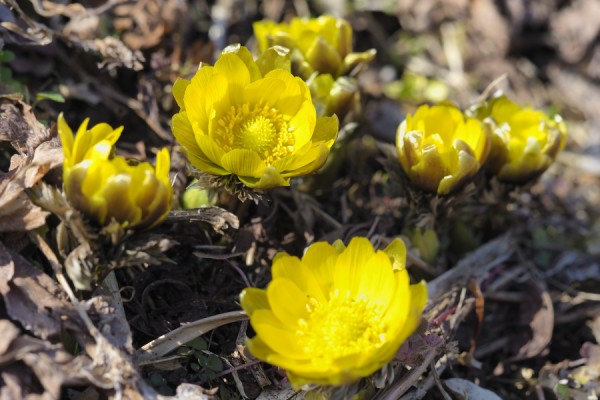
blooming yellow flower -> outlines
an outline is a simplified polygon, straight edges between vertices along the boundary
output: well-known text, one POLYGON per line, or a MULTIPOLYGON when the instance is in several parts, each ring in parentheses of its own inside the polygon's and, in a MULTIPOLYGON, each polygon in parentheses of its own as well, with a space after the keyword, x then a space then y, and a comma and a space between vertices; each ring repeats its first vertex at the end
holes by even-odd
POLYGON ((527 107, 521 107, 509 99, 504 94, 492 99, 479 113, 480 118, 491 117, 495 123, 491 153, 486 167, 502 181, 519 184, 525 183, 539 176, 552 164, 560 150, 565 146, 566 138, 566 125, 559 115, 550 118, 543 112, 527 107))
POLYGON ((396 144, 401 165, 410 180, 417 186, 424 190, 443 195, 451 192, 477 173, 487 158, 490 148, 490 134, 482 122, 475 118, 467 117, 456 107, 449 103, 443 103, 431 107, 427 105, 419 106, 414 116, 409 114, 398 128, 396 144))
POLYGON ((335 78, 347 74, 358 64, 369 62, 375 55, 375 49, 360 53, 352 52, 352 28, 346 20, 329 16, 323 16, 316 18, 293 18, 290 23, 278 23, 268 20, 257 21, 253 25, 254 33, 257 39, 260 51, 264 51, 274 45, 280 45, 292 50, 295 69, 294 73, 306 79, 315 72, 329 74, 335 78))
POLYGON ((306 384, 343 385, 374 373, 393 358, 403 341, 418 327, 427 296, 426 286, 423 282, 411 286, 405 266, 406 249, 403 242, 397 239, 383 251, 375 251, 367 238, 353 238, 347 248, 339 241, 331 245, 325 242, 317 242, 309 247, 302 259, 282 253, 275 257, 272 269, 273 278, 266 290, 247 288, 241 294, 241 305, 248 314, 257 336, 248 340, 249 351, 258 358, 285 369, 292 385, 296 388, 306 384))
POLYGON ((181 110, 173 117, 172 126, 174 136, 186 151, 189 161, 200 170, 209 174, 221 176, 234 175, 247 187, 262 189, 280 186, 288 186, 291 178, 311 173, 322 166, 337 135, 338 121, 335 116, 318 118, 306 83, 283 68, 289 65, 289 59, 282 49, 270 49, 255 62, 247 48, 238 46, 225 49, 214 66, 202 66, 191 80, 177 79, 172 92, 181 110))
POLYGON ((156 225, 165 218, 171 207, 172 189, 168 176, 170 165, 168 149, 164 148, 157 155, 156 168, 146 162, 138 163, 130 163, 122 157, 114 155, 114 145, 121 133, 122 127, 114 129, 109 124, 101 123, 88 130, 88 118, 81 124, 75 137, 61 113, 58 119, 58 132, 63 145, 64 158, 63 175, 65 194, 73 206, 103 225, 114 219, 127 228, 146 229, 156 225))

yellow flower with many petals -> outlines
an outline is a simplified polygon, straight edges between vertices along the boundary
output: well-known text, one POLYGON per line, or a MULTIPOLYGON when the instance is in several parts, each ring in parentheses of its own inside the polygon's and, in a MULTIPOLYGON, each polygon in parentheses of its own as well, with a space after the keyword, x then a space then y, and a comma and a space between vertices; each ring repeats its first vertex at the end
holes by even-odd
POLYGON ((177 79, 172 92, 181 110, 173 117, 172 126, 174 136, 184 149, 190 162, 198 169, 212 175, 223 176, 234 175, 247 187, 261 189, 290 185, 290 178, 311 173, 322 166, 337 135, 338 123, 336 116, 318 118, 306 83, 289 72, 289 61, 285 49, 272 48, 255 61, 247 48, 233 45, 223 51, 214 66, 202 66, 191 80, 177 79))
POLYGON ((339 241, 331 245, 323 241, 312 244, 301 259, 281 252, 275 257, 272 269, 273 278, 266 290, 247 288, 241 294, 241 305, 248 314, 257 336, 248 340, 249 351, 258 358, 285 369, 292 385, 296 388, 306 384, 337 385, 347 384, 376 372, 393 358, 402 343, 418 327, 427 296, 427 290, 424 282, 411 286, 405 266, 406 249, 403 242, 397 238, 383 251, 375 251, 367 238, 353 238, 347 248, 339 241))
POLYGON ((323 16, 316 18, 293 18, 290 23, 278 23, 268 20, 257 21, 253 25, 254 32, 258 42, 260 51, 266 51, 270 46, 279 45, 291 49, 294 68, 294 74, 307 80, 315 72, 322 74, 330 74, 335 78, 348 74, 356 65, 368 62, 375 56, 375 49, 360 53, 352 52, 352 28, 346 20, 329 16, 323 16))
POLYGON ((490 156, 486 167, 495 174, 500 181, 519 184, 525 183, 541 175, 554 161, 559 151, 565 146, 566 138, 566 125, 559 115, 550 118, 543 112, 527 107, 521 107, 509 99, 504 94, 492 99, 486 106, 479 110, 478 115, 481 119, 491 117, 495 124, 490 156))
POLYGON ((113 219, 127 228, 146 229, 154 226, 165 218, 171 207, 172 189, 168 176, 170 165, 168 149, 162 149, 157 155, 156 168, 146 162, 138 163, 131 163, 119 156, 114 156, 114 145, 122 132, 122 127, 114 129, 109 124, 101 123, 88 130, 88 118, 81 124, 75 137, 61 113, 58 119, 58 131, 63 147, 64 158, 63 175, 65 194, 72 205, 93 219, 101 225, 105 225, 113 219))
POLYGON ((400 162, 404 171, 412 182, 423 190, 443 195, 452 192, 478 172, 488 156, 490 148, 490 133, 484 124, 475 118, 465 116, 460 109, 449 103, 443 103, 431 107, 427 105, 420 106, 414 115, 408 115, 398 128, 396 144, 400 162))

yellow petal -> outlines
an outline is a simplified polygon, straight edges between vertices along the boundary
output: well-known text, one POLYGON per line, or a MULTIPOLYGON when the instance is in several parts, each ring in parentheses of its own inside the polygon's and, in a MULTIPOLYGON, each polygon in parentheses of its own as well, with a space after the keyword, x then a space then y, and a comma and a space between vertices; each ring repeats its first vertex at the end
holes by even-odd
POLYGON ((410 336, 419 326, 421 322, 421 315, 427 301, 427 287, 424 281, 418 283, 410 286, 410 309, 408 313, 407 318, 399 335, 402 341, 403 340, 410 336))
POLYGON ((265 290, 254 288, 246 288, 241 292, 240 297, 240 303, 245 312, 251 317, 255 310, 262 309, 270 309, 268 299, 265 290))
POLYGON ((156 177, 166 185, 170 186, 169 174, 170 168, 170 156, 169 152, 167 148, 162 148, 157 154, 156 158, 155 173, 156 177))
MULTIPOLYGON (((195 155, 204 155, 208 160, 211 164, 206 166, 212 169, 216 170, 220 167, 229 174, 231 171, 224 167, 221 161, 225 154, 224 150, 210 137, 205 135, 196 135, 196 140, 201 152, 195 155)), ((202 169, 202 167, 198 164, 198 168, 202 169)))
POLYGON ((257 153, 251 150, 243 149, 235 149, 223 155, 221 159, 221 164, 223 168, 233 174, 243 177, 248 177, 257 178, 261 176, 266 168, 264 161, 259 157, 257 153))
POLYGON ((203 132, 208 133, 209 119, 215 103, 220 104, 227 100, 227 86, 225 77, 217 75, 215 75, 214 68, 209 66, 203 66, 194 76, 185 91, 183 99, 184 107, 192 127, 196 124, 203 132))
POLYGON ((235 99, 242 98, 244 87, 251 83, 250 71, 244 62, 238 55, 232 53, 228 53, 220 56, 214 66, 216 72, 227 78, 227 93, 230 98, 235 99))
POLYGON ((405 268, 406 258, 406 247, 404 241, 400 239, 395 239, 383 250, 393 261, 393 266, 394 270, 399 270, 405 268))
POLYGON ((312 356, 304 352, 293 332, 286 329, 279 319, 269 310, 259 309, 254 312, 251 320, 251 324, 259 337, 268 338, 268 344, 275 352, 286 355, 286 357, 294 359, 308 359, 312 356))
POLYGON ((73 143, 74 140, 72 131, 66 121, 62 112, 58 116, 57 130, 63 147, 63 151, 65 159, 65 166, 69 167, 73 165, 72 155, 73 143))
POLYGON ((278 187, 284 187, 290 185, 290 180, 281 174, 278 169, 272 166, 267 166, 264 170, 262 176, 257 181, 253 182, 247 182, 243 180, 243 177, 239 177, 247 186, 259 189, 266 189, 278 187))
POLYGON ((358 278, 357 287, 353 288, 353 292, 368 298, 371 303, 379 303, 382 307, 386 306, 395 294, 394 275, 393 269, 388 255, 382 251, 377 251, 358 272, 358 278))
POLYGON ((227 46, 223 51, 222 54, 232 53, 236 54, 239 58, 246 66, 249 72, 250 76, 250 82, 253 82, 261 78, 262 78, 262 74, 253 57, 249 49, 239 44, 235 44, 227 46))
POLYGON ((316 242, 309 247, 302 258, 302 264, 308 268, 313 274, 324 295, 327 296, 333 282, 334 270, 339 252, 333 246, 326 242, 316 242))
POLYGON ((372 245, 367 238, 355 237, 351 241, 345 251, 340 254, 337 258, 334 273, 334 286, 339 289, 342 294, 354 295, 360 283, 360 271, 369 260, 375 253, 372 245))
POLYGON ((300 290, 296 284, 290 280, 286 279, 276 279, 271 282, 266 290, 269 303, 272 311, 277 318, 287 327, 293 329, 296 327, 301 319, 306 319, 310 316, 307 307, 308 298, 306 293, 300 290))
POLYGON ((246 104, 264 104, 273 107, 278 102, 281 95, 286 92, 286 86, 285 82, 279 79, 267 76, 246 86, 244 89, 243 99, 246 104))
POLYGON ((173 83, 172 93, 177 103, 181 110, 185 110, 184 97, 185 92, 187 88, 191 81, 181 78, 177 78, 174 84, 173 83))
POLYGON ((284 279, 295 282, 301 291, 307 295, 313 297, 320 302, 325 301, 325 297, 327 293, 323 293, 320 283, 315 276, 311 267, 302 262, 296 257, 290 256, 282 252, 282 255, 274 259, 272 271, 273 280, 284 279))
POLYGON ((333 144, 337 136, 338 132, 339 123, 338 118, 335 114, 331 116, 328 116, 317 118, 315 129, 314 133, 312 138, 313 142, 317 142, 322 141, 330 148, 333 144))
POLYGON ((211 161, 203 152, 198 145, 196 139, 196 135, 193 130, 186 112, 182 111, 174 115, 172 121, 172 132, 176 139, 184 149, 187 158, 195 167, 203 171, 216 175, 226 175, 230 174, 220 166, 211 161))

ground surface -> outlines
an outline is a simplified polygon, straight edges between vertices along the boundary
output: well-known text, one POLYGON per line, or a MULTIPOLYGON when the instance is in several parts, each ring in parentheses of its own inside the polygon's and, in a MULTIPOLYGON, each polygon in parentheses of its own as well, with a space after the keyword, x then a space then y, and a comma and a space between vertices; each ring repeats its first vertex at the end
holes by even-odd
MULTIPOLYGON (((299 255, 309 242, 367 236, 381 245, 402 234, 410 238, 416 225, 434 227, 440 239, 440 252, 427 264, 414 242, 410 248, 412 277, 430 282, 430 299, 421 331, 399 354, 400 363, 379 390, 364 383, 363 398, 492 398, 494 392, 503 399, 586 398, 598 392, 600 366, 600 125, 600 6, 596 0, 501 1, 485 0, 407 0, 395 2, 218 1, 214 2, 171 0, 55 2, 3 0, 0 4, 0 139, 0 332, 0 398, 152 398, 157 393, 185 398, 292 398, 282 371, 253 361, 243 352, 247 323, 236 322, 239 292, 248 285, 263 287, 269 282, 271 260, 279 250, 299 255), (60 221, 68 220, 66 207, 49 187, 60 187, 60 153, 52 126, 61 111, 73 127, 85 119, 125 127, 118 151, 130 157, 152 160, 160 146, 168 146, 172 156, 172 175, 178 200, 189 181, 185 161, 169 129, 170 118, 178 109, 169 91, 178 76, 190 77, 200 62, 212 63, 217 50, 232 42, 253 45, 251 22, 264 18, 281 20, 292 15, 318 15, 326 13, 345 15, 354 28, 355 50, 377 49, 377 57, 360 76, 363 108, 322 174, 295 182, 294 189, 274 189, 258 204, 221 192, 212 193, 213 209, 196 217, 174 214, 152 234, 128 242, 133 255, 153 265, 119 268, 102 287, 103 292, 76 292, 70 299, 61 270, 60 221), (569 135, 566 149, 540 180, 520 189, 494 183, 472 193, 468 187, 452 198, 427 197, 405 187, 389 153, 398 123, 421 103, 447 98, 466 108, 492 83, 518 101, 560 114, 568 121, 569 135), (139 348, 185 324, 225 313, 225 325, 213 330, 203 323, 191 330, 209 332, 187 345, 149 355, 139 348), (39 208, 28 201, 29 197, 48 200, 39 208), (477 393, 471 381, 490 391, 477 393)), ((105 256, 124 257, 125 248, 112 248, 109 242, 98 245, 105 256)))

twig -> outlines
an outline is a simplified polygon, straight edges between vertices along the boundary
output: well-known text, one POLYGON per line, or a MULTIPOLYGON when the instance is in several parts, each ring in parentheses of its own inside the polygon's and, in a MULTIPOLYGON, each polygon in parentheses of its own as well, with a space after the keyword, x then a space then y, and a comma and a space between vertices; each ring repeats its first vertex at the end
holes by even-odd
POLYGON ((72 303, 89 332, 94 338, 98 337, 99 332, 81 305, 68 283, 62 271, 62 265, 50 247, 37 231, 30 231, 29 235, 33 241, 48 260, 50 263, 56 276, 57 280, 61 285, 72 303))
POLYGON ((214 379, 219 378, 221 377, 232 373, 252 366, 258 364, 263 361, 259 360, 255 360, 244 364, 239 365, 235 367, 232 367, 219 373, 214 376, 214 379))
POLYGON ((386 389, 378 394, 374 399, 381 400, 389 400, 398 399, 415 384, 435 358, 438 355, 439 347, 435 347, 428 351, 423 357, 423 361, 421 364, 414 368, 400 380, 394 383, 386 389))
POLYGON ((441 382, 435 366, 435 362, 433 360, 430 364, 431 369, 431 373, 436 384, 442 396, 445 400, 452 400, 451 396, 447 393, 443 386, 442 382, 441 382))

